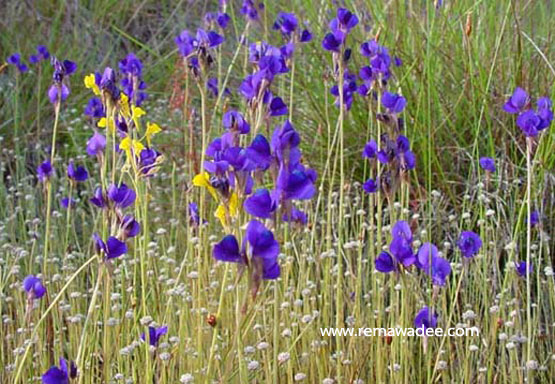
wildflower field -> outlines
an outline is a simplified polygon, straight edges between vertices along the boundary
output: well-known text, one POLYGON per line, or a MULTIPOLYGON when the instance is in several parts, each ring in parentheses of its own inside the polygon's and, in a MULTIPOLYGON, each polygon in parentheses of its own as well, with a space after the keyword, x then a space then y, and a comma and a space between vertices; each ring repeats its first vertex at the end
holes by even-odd
POLYGON ((0 383, 64 384, 115 383, 552 383, 555 376, 555 282, 554 277, 555 129, 552 124, 555 71, 555 4, 550 0, 439 0, 265 1, 124 0, 52 1, 3 1, 0 10, 0 383), (459 337, 439 336, 433 332, 452 329, 459 337), (385 332, 371 335, 361 331, 379 328, 385 332), (421 333, 398 333, 409 328, 421 333))

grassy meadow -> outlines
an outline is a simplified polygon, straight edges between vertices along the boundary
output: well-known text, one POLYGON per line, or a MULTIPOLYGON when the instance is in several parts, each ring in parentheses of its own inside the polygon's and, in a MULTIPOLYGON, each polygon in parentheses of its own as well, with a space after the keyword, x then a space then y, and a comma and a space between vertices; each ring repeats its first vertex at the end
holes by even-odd
POLYGON ((550 0, 438 0, 268 1, 122 0, 5 2, 0 5, 0 268, 0 383, 88 384, 93 383, 551 383, 555 374, 555 131, 550 100, 555 96, 555 4, 550 0), (460 337, 358 336, 322 335, 323 328, 417 328, 478 328, 479 335, 460 337))

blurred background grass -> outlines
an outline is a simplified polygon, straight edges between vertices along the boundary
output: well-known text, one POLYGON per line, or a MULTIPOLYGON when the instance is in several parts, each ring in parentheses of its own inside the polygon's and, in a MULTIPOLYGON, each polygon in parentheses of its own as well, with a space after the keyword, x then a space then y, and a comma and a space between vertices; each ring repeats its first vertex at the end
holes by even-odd
MULTIPOLYGON (((484 155, 503 158, 502 169, 506 178, 511 178, 524 163, 524 142, 520 139, 512 119, 501 111, 502 102, 517 84, 534 94, 553 96, 554 69, 553 32, 555 25, 553 1, 475 0, 444 1, 440 8, 432 1, 381 0, 340 2, 360 15, 362 27, 355 30, 350 46, 357 50, 360 43, 375 36, 405 63, 395 73, 402 93, 408 100, 406 128, 418 157, 417 175, 428 192, 433 188, 447 191, 453 203, 477 173, 475 157, 484 155)), ((150 103, 169 98, 175 85, 175 65, 178 61, 173 39, 183 28, 194 29, 201 24, 204 12, 217 10, 218 1, 68 1, 55 0, 35 2, 4 1, 0 26, 0 52, 3 59, 13 52, 20 52, 27 58, 38 44, 45 44, 56 57, 73 59, 79 64, 78 74, 71 79, 72 95, 69 103, 76 115, 81 114, 89 94, 82 84, 82 76, 107 65, 113 66, 129 52, 134 52, 145 62, 145 79, 149 85, 150 103)), ((328 96, 330 84, 330 55, 322 50, 320 44, 336 2, 324 1, 268 2, 261 22, 250 37, 274 40, 279 37, 267 34, 277 10, 295 11, 314 33, 314 39, 297 58, 293 122, 305 138, 305 145, 314 166, 320 170, 326 158, 326 109, 332 101, 328 96)), ((26 145, 30 146, 40 141, 37 132, 48 137, 53 113, 44 92, 50 80, 48 75, 40 78, 42 92, 38 101, 44 117, 36 128, 37 75, 26 74, 20 78, 22 92, 21 123, 26 145)), ((361 97, 357 97, 345 127, 349 170, 360 179, 361 164, 359 154, 367 120, 366 104, 361 97)), ((13 140, 13 119, 14 81, 12 68, 7 68, 1 76, 0 126, 5 146, 13 140)), ((241 17, 233 17, 233 25, 228 31, 225 52, 230 55, 243 28, 241 17)), ((74 127, 71 137, 65 136, 67 151, 71 151, 73 143, 83 143, 87 134, 74 127)), ((555 156, 550 149, 541 159, 547 169, 553 169, 555 156)), ((181 156, 182 145, 172 141, 165 145, 176 157, 181 156)), ((355 73, 363 64, 360 55, 354 55, 349 69, 355 73)), ((165 127, 179 129, 167 106, 165 127)), ((230 88, 235 91, 243 73, 235 70, 230 88)), ((240 1, 230 2, 231 13, 239 16, 240 1)), ((544 148, 552 148, 553 133, 544 148)), ((224 68, 230 59, 223 57, 224 68)), ((44 66, 49 75, 52 69, 44 66)), ((288 84, 281 84, 288 91, 288 84)))

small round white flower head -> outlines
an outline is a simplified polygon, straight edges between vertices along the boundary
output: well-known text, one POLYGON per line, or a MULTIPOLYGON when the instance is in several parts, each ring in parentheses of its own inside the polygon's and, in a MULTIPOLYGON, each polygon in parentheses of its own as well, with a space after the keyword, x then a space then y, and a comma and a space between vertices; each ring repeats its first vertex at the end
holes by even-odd
POLYGON ((517 346, 512 342, 508 342, 506 345, 506 348, 509 350, 513 349, 517 346))
POLYGON ((256 352, 256 351, 255 347, 251 346, 246 346, 244 349, 244 353, 247 354, 251 354, 256 352))
POLYGON ((161 352, 159 356, 161 360, 166 361, 170 360, 171 356, 171 354, 167 352, 163 352, 162 354, 161 352))
POLYGON ((257 349, 260 350, 264 350, 268 348, 269 347, 269 343, 262 341, 264 342, 260 342, 257 346, 257 349))
POLYGON ((290 354, 286 352, 282 352, 278 354, 277 358, 279 363, 282 364, 286 362, 290 359, 290 354))
POLYGON ((302 381, 306 379, 307 375, 303 373, 298 373, 294 375, 294 381, 298 382, 302 381))
POLYGON ((334 384, 335 382, 335 380, 331 378, 325 378, 322 380, 322 384, 334 384))
POLYGON ((479 349, 480 348, 476 345, 473 344, 469 346, 469 350, 472 352, 478 351, 479 349))
POLYGON ((249 362, 247 366, 247 369, 251 371, 257 370, 259 368, 260 364, 258 361, 254 360, 253 360, 249 362))
POLYGON ((292 332, 291 331, 289 328, 287 328, 283 330, 281 334, 282 337, 291 337, 292 332))
POLYGON ((446 369, 448 365, 446 361, 442 360, 441 359, 438 363, 438 370, 444 370, 446 369))
POLYGON ((181 375, 180 379, 180 383, 183 384, 192 384, 194 379, 192 374, 188 373, 181 375))
POLYGON ((537 370, 539 367, 539 365, 537 361, 533 360, 528 360, 526 364, 526 369, 529 370, 537 370))

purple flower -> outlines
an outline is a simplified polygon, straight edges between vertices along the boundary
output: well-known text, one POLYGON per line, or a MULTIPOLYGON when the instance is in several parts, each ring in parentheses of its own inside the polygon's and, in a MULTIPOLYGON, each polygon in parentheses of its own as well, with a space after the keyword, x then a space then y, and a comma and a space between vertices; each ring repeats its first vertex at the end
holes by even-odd
POLYGON ((28 298, 33 299, 38 299, 43 297, 46 293, 46 289, 39 278, 33 275, 28 275, 23 281, 23 288, 27 293, 28 298))
POLYGON ((279 12, 276 20, 273 25, 273 30, 280 30, 284 36, 289 36, 298 28, 298 21, 294 13, 279 12))
POLYGON ((241 84, 238 89, 241 95, 248 101, 252 101, 259 96, 261 87, 265 78, 265 71, 259 71, 255 73, 246 77, 241 84))
POLYGON ((279 172, 276 184, 276 193, 282 200, 304 200, 311 199, 316 192, 316 189, 314 183, 316 179, 316 172, 310 169, 305 170, 303 166, 299 164, 297 168, 292 169, 294 170, 289 170, 282 166, 279 172))
POLYGON ((174 40, 180 52, 183 57, 188 57, 194 54, 199 53, 206 54, 206 50, 213 48, 223 43, 224 39, 221 35, 213 31, 206 31, 199 28, 195 37, 187 30, 183 30, 174 40))
POLYGON ((496 168, 495 161, 493 158, 485 157, 481 157, 479 161, 481 168, 488 172, 494 173, 496 172, 496 168))
POLYGON ((312 37, 312 33, 307 29, 304 29, 301 33, 300 38, 300 42, 302 43, 306 43, 311 41, 313 36, 312 37))
POLYGON ((105 255, 105 259, 108 260, 119 257, 127 252, 127 247, 125 242, 118 240, 115 236, 110 236, 105 243, 98 234, 99 233, 94 233, 93 236, 95 243, 96 250, 99 254, 102 253, 105 255))
POLYGON ((227 13, 222 12, 218 12, 216 19, 217 23, 221 29, 226 29, 228 25, 231 18, 227 13))
POLYGON ((43 374, 42 379, 42 384, 69 384, 71 379, 75 378, 77 375, 77 368, 72 361, 69 370, 65 358, 60 358, 59 363, 59 367, 55 366, 50 367, 47 372, 43 374))
POLYGON ((97 132, 95 132, 91 138, 87 141, 87 145, 86 149, 88 154, 91 156, 97 156, 102 154, 106 146, 106 138, 101 134, 97 132))
POLYGON ((246 237, 250 246, 249 252, 251 255, 251 259, 255 269, 255 277, 261 276, 264 279, 276 279, 280 274, 280 268, 277 260, 280 248, 278 243, 274 238, 273 233, 267 229, 263 224, 256 220, 251 220, 248 225, 246 232, 246 237))
POLYGON ((527 137, 533 137, 537 136, 540 128, 541 120, 534 110, 529 109, 518 116, 516 121, 517 125, 527 137))
POLYGON ((102 75, 100 82, 100 89, 104 92, 109 94, 113 100, 119 100, 120 96, 120 91, 117 85, 115 70, 110 67, 106 67, 102 75))
POLYGON ((227 235, 218 243, 213 247, 213 257, 217 260, 226 262, 247 263, 247 254, 250 255, 249 261, 254 267, 253 272, 253 276, 256 282, 259 278, 268 279, 276 279, 280 274, 280 269, 277 259, 279 252, 279 246, 272 233, 261 223, 255 220, 251 220, 248 225, 246 232, 246 238, 240 251, 237 239, 232 235, 227 235), (247 242, 249 246, 248 252, 246 248, 247 242))
POLYGON ((78 66, 73 62, 69 60, 65 60, 61 63, 56 57, 52 56, 51 59, 52 66, 54 67, 53 79, 53 83, 48 91, 48 96, 52 104, 56 104, 65 101, 69 95, 70 91, 68 87, 64 83, 64 79, 75 72, 78 66))
POLYGON ((294 207, 293 206, 290 213, 284 213, 282 217, 282 220, 286 222, 291 222, 296 223, 300 225, 306 225, 307 223, 307 214, 299 210, 294 207))
POLYGON ((397 266, 395 261, 391 255, 388 252, 382 251, 375 260, 375 264, 376 270, 377 270, 383 273, 388 273, 393 271, 397 269, 397 266))
POLYGON ((133 53, 129 53, 126 57, 119 62, 119 68, 121 73, 139 77, 142 75, 142 71, 143 67, 141 60, 133 53))
POLYGON ((258 20, 258 11, 254 4, 252 0, 244 0, 242 4, 242 6, 240 10, 240 13, 246 16, 248 21, 250 20, 254 21, 258 20))
POLYGON ((135 201, 136 197, 136 193, 124 183, 122 183, 118 186, 114 185, 116 184, 111 184, 108 188, 107 194, 109 199, 113 201, 116 207, 122 209, 131 206, 135 201))
POLYGON ((367 193, 376 193, 379 187, 379 183, 375 180, 370 178, 363 184, 363 190, 367 193))
POLYGON ((462 231, 457 244, 463 256, 467 258, 471 258, 475 256, 479 251, 482 245, 482 241, 479 235, 471 231, 462 231))
POLYGON ((333 31, 340 30, 347 33, 358 24, 358 17, 348 10, 344 8, 338 8, 337 13, 337 17, 330 22, 330 29, 333 31))
MULTIPOLYGON (((530 223, 531 227, 534 227, 538 225, 540 221, 540 215, 539 211, 535 210, 530 213, 530 223)), ((528 222, 528 218, 526 218, 526 222, 528 222)))
POLYGON ((191 225, 197 226, 200 225, 200 221, 199 210, 198 205, 194 202, 190 202, 188 206, 189 220, 191 225))
POLYGON ((267 140, 262 134, 258 134, 253 140, 251 144, 247 149, 247 155, 250 161, 255 164, 256 168, 263 170, 266 170, 270 166, 271 158, 271 150, 270 145, 267 140))
POLYGON ((93 197, 89 200, 91 203, 99 208, 105 208, 106 206, 106 201, 101 187, 97 187, 94 192, 93 197))
POLYGON ((550 99, 546 97, 541 97, 543 98, 538 99, 537 104, 537 109, 536 107, 537 114, 540 119, 540 123, 537 130, 542 130, 548 127, 552 122, 554 117, 552 109, 552 103, 550 99))
POLYGON ((413 252, 412 247, 412 233, 410 227, 406 221, 398 221, 393 227, 391 232, 393 237, 389 247, 391 253, 396 259, 400 263, 406 267, 410 266, 416 262, 416 257, 413 252))
POLYGON ((531 274, 533 271, 533 264, 527 265, 526 261, 521 261, 515 264, 516 272, 517 272, 519 276, 524 277, 528 274, 531 274))
POLYGON ((62 83, 58 84, 52 84, 48 91, 48 97, 51 103, 54 104, 65 101, 69 95, 70 91, 68 87, 65 84, 62 83))
POLYGON ((437 314, 432 311, 429 307, 425 306, 419 311, 414 320, 415 328, 420 329, 436 328, 437 326, 438 318, 437 314))
POLYGON ((518 87, 514 90, 512 95, 507 101, 502 108, 507 112, 513 114, 517 114, 521 112, 528 103, 529 99, 527 94, 522 88, 518 87))
POLYGON ((362 153, 363 158, 366 158, 370 159, 375 158, 377 154, 378 148, 377 144, 375 140, 371 140, 366 143, 366 144, 362 153))
POLYGON ((245 211, 250 214, 256 217, 261 218, 270 218, 272 214, 276 209, 277 205, 267 189, 257 189, 254 193, 245 200, 244 205, 245 211))
POLYGON ((50 178, 53 174, 54 170, 49 160, 46 160, 37 167, 37 173, 39 181, 44 182, 50 179, 50 178))
POLYGON ((426 272, 431 276, 433 284, 440 286, 444 286, 447 278, 451 271, 450 263, 446 260, 440 257, 436 257, 431 260, 430 268, 426 272))
POLYGON ((87 106, 85 107, 84 114, 87 116, 94 118, 100 118, 105 117, 105 111, 104 106, 100 98, 96 97, 92 97, 88 102, 87 106))
POLYGON ((17 68, 19 72, 23 73, 27 71, 28 70, 28 66, 21 60, 21 55, 18 53, 14 53, 7 58, 7 63, 16 67, 17 68))
POLYGON ((287 105, 283 102, 282 98, 278 97, 272 97, 269 107, 269 116, 273 117, 287 115, 288 113, 288 109, 287 105))
POLYGON ((242 114, 235 110, 230 110, 225 113, 223 117, 222 121, 224 128, 229 130, 234 131, 240 134, 246 134, 250 132, 250 125, 244 118, 242 114))
POLYGON ((237 240, 234 235, 227 235, 218 243, 214 246, 213 251, 213 257, 217 260, 227 262, 236 262, 238 263, 242 261, 242 257, 237 240))
POLYGON ((65 197, 60 200, 60 202, 61 206, 66 209, 70 207, 70 206, 73 207, 77 204, 77 200, 76 200, 72 198, 70 199, 69 197, 65 197))
POLYGON ((344 42, 346 37, 345 33, 338 31, 330 32, 326 34, 322 42, 322 46, 325 50, 335 52, 339 52, 340 48, 344 42))
POLYGON ((139 166, 140 172, 144 175, 148 177, 153 176, 157 172, 160 161, 159 161, 162 155, 157 151, 151 148, 145 147, 140 153, 138 157, 139 166))
POLYGON ((50 58, 50 54, 46 46, 42 45, 40 45, 36 47, 37 54, 29 56, 29 62, 33 64, 36 64, 44 60, 46 60, 50 58))
MULTIPOLYGON (((157 346, 160 338, 164 335, 166 335, 168 331, 168 327, 166 326, 157 327, 149 326, 148 329, 149 336, 148 337, 149 345, 152 346, 157 346)), ((144 332, 141 336, 141 340, 146 341, 146 336, 144 332)))
POLYGON ((406 99, 402 96, 386 91, 382 96, 381 101, 383 106, 388 109, 391 114, 398 114, 402 112, 406 105, 406 99))
POLYGON ((72 181, 77 182, 82 182, 87 180, 88 178, 88 173, 86 169, 84 167, 80 166, 75 167, 74 162, 71 160, 69 163, 67 170, 67 175, 72 181))
POLYGON ((435 258, 439 257, 438 248, 433 244, 428 242, 421 245, 417 253, 416 265, 422 269, 428 269, 430 264, 435 258))
POLYGON ((141 228, 140 224, 136 221, 134 217, 130 215, 125 215, 121 221, 120 227, 123 233, 123 235, 124 239, 131 238, 137 236, 140 232, 141 228))

